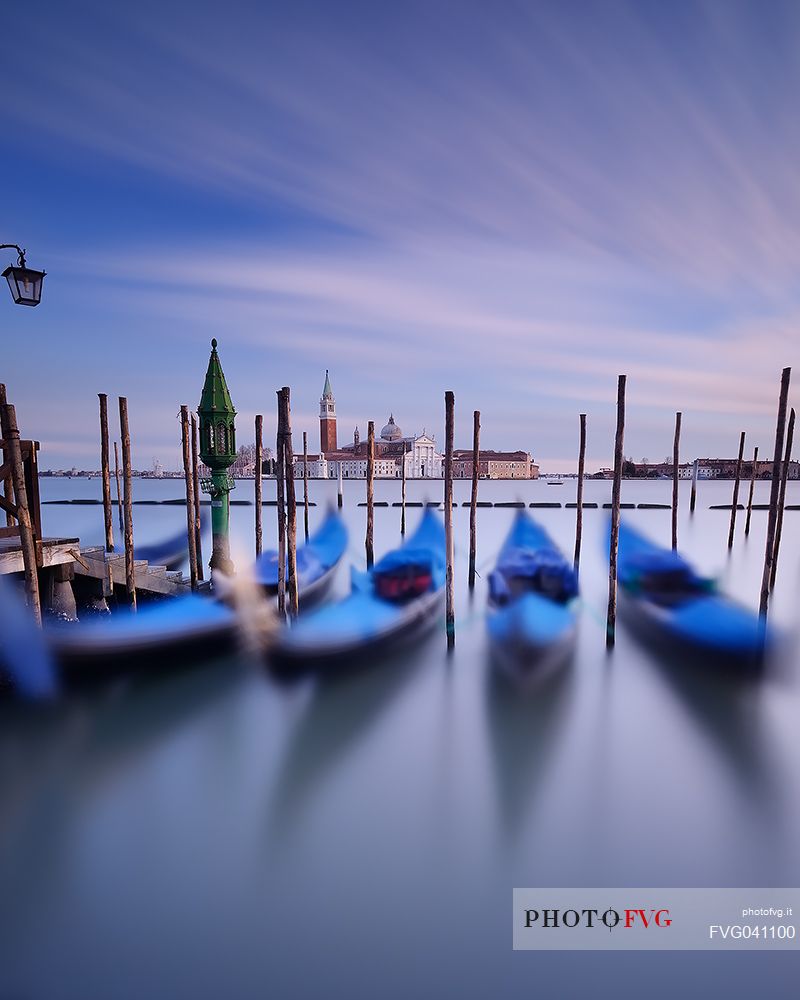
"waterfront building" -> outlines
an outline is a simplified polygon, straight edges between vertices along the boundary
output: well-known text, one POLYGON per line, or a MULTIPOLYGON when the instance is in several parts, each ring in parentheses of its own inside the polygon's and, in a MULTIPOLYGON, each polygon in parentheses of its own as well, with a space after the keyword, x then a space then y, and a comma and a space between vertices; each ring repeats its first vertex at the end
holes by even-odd
MULTIPOLYGON (((401 478, 405 461, 406 478, 443 478, 443 455, 437 451, 435 439, 424 430, 421 434, 405 436, 391 413, 387 422, 376 437, 374 449, 374 473, 376 478, 401 478)), ((328 369, 320 402, 320 452, 308 457, 308 478, 338 479, 340 468, 343 479, 365 478, 367 463, 367 441, 362 439, 358 426, 354 430, 352 443, 338 447, 335 403, 328 369)), ((294 454, 294 478, 303 478, 303 454, 294 454)))
MULTIPOLYGON (((376 478, 402 479, 404 464, 406 479, 442 479, 444 471, 444 456, 437 448, 434 434, 429 436, 424 428, 420 434, 405 435, 391 412, 387 421, 376 436, 374 446, 374 473, 376 478)), ((320 401, 320 451, 308 457, 308 478, 338 479, 340 472, 342 479, 362 479, 366 477, 367 461, 367 441, 362 437, 358 425, 354 429, 352 442, 338 447, 337 439, 336 408, 329 373, 326 369, 323 392, 320 401)), ((491 479, 535 479, 539 477, 539 467, 528 452, 482 450, 480 454, 479 476, 491 479)), ((472 449, 454 451, 454 478, 472 478, 472 449)), ((294 453, 294 478, 303 478, 303 454, 294 453)))
MULTIPOLYGON (((530 453, 521 450, 505 452, 490 450, 480 450, 478 472, 480 478, 495 479, 539 479, 539 467, 533 460, 530 453)), ((473 456, 472 449, 455 449, 454 453, 453 472, 454 478, 471 479, 473 474, 473 456)))

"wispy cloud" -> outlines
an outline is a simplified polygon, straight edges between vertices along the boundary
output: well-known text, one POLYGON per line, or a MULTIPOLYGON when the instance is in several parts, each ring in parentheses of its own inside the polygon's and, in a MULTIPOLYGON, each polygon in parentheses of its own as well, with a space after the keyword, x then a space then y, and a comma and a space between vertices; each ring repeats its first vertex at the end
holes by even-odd
MULTIPOLYGON (((736 415, 767 433, 779 369, 794 360, 800 305, 800 191, 794 177, 800 142, 794 95, 800 90, 800 61, 792 46, 800 21, 795 3, 693 5, 517 3, 451 5, 413 2, 398 8, 309 4, 247 9, 247 17, 220 17, 216 8, 157 5, 149 0, 123 9, 88 0, 25 26, 9 58, 10 78, 24 81, 25 102, 4 101, 21 148, 42 149, 72 170, 126 171, 134 196, 189 190, 221 218, 227 205, 240 221, 219 233, 190 211, 169 205, 157 229, 139 226, 134 210, 108 222, 93 251, 53 229, 48 264, 80 287, 91 274, 92 308, 75 296, 46 335, 55 344, 63 326, 87 328, 104 310, 141 330, 142 347, 165 349, 164 332, 193 352, 219 334, 244 419, 270 405, 275 384, 296 386, 299 428, 312 432, 320 369, 333 367, 343 408, 382 420, 381 407, 404 408, 408 425, 435 425, 443 387, 457 388, 464 411, 493 408, 535 452, 545 422, 556 454, 568 448, 572 410, 594 406, 606 434, 616 372, 629 372, 631 407, 643 426, 682 407, 717 447, 720 414, 736 415)), ((172 368, 154 384, 142 359, 124 367, 134 402, 149 390, 153 439, 164 433, 174 403, 196 392, 191 372, 172 368)), ((80 193, 92 215, 91 185, 80 193)))

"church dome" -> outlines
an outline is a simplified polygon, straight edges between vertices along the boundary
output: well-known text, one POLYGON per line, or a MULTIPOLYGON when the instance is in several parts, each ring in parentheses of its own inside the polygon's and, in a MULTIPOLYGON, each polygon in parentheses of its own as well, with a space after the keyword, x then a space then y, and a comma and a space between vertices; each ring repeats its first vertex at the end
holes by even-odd
POLYGON ((395 424, 393 416, 391 414, 388 423, 382 428, 380 436, 382 440, 389 441, 399 441, 403 438, 401 428, 395 424))

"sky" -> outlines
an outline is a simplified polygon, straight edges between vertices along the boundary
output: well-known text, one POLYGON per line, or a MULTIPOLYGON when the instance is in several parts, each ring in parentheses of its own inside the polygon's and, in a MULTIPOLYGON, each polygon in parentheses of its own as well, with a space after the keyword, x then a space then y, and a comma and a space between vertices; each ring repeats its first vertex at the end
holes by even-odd
POLYGON ((625 454, 658 462, 671 453, 675 410, 683 411, 682 456, 735 455, 740 431, 771 455, 781 368, 796 363, 800 314, 800 6, 796 2, 559 0, 426 2, 151 2, 121 4, 44 1, 31 14, 4 19, 0 239, 27 247, 29 265, 47 270, 41 306, 27 310, 0 296, 0 376, 15 404, 23 436, 40 439, 42 468, 99 467, 97 392, 108 392, 114 437, 117 394, 129 399, 134 465, 179 467, 179 406, 198 404, 212 337, 216 337, 235 407, 239 442, 253 440, 254 415, 264 413, 266 437, 275 435, 276 389, 291 385, 293 430, 318 448, 318 404, 327 367, 335 390, 341 444, 372 418, 380 429, 391 411, 406 434, 426 429, 443 441, 444 391, 456 392, 456 447, 470 447, 473 409, 480 409, 484 447, 529 449, 547 472, 575 469, 580 412, 588 413, 588 468, 611 464, 617 374, 629 375, 625 454))

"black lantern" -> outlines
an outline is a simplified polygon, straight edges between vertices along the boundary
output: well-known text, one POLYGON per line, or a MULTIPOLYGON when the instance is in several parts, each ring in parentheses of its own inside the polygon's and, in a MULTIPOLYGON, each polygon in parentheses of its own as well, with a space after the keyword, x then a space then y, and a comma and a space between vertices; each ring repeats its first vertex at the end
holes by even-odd
POLYGON ((18 251, 18 265, 6 267, 2 275, 7 280, 14 302, 21 305, 34 306, 38 305, 41 299, 42 282, 46 272, 27 268, 24 251, 15 245, 1 245, 0 248, 12 248, 18 251))

